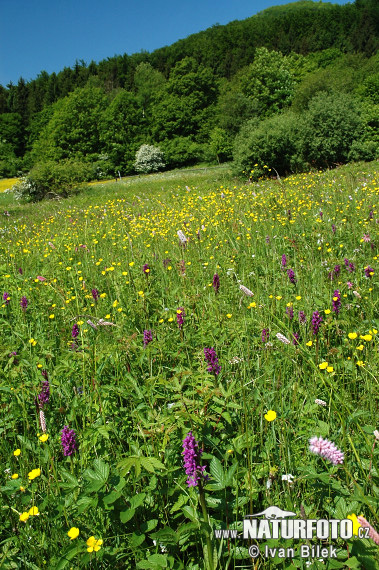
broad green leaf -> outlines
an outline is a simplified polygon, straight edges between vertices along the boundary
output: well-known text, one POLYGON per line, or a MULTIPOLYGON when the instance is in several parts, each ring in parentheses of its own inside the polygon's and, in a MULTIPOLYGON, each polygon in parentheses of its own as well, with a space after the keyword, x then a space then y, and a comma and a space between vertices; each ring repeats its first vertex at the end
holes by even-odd
POLYGON ((143 543, 145 539, 145 535, 140 533, 136 533, 134 531, 133 533, 129 540, 129 543, 132 548, 136 549, 143 543))
POLYGON ((169 527, 163 527, 165 528, 161 529, 154 533, 149 535, 149 538, 158 542, 165 544, 177 544, 179 540, 179 538, 178 533, 169 527))
POLYGON ((192 507, 188 505, 185 505, 182 510, 183 514, 193 522, 198 522, 198 519, 199 521, 197 510, 192 507))
POLYGON ((189 498, 189 496, 187 495, 182 495, 184 494, 180 495, 178 499, 174 504, 171 509, 170 512, 172 514, 176 512, 181 509, 184 504, 188 502, 189 498))
POLYGON ((135 513, 135 509, 131 508, 130 509, 120 512, 120 519, 122 523, 126 523, 127 522, 134 517, 135 513))
POLYGON ((210 473, 215 481, 219 486, 220 489, 223 489, 225 486, 225 476, 223 468, 221 462, 215 457, 213 457, 209 467, 210 473))
POLYGON ((149 519, 151 520, 144 522, 146 523, 141 524, 141 528, 142 532, 146 533, 151 531, 156 527, 158 523, 158 519, 149 519))
POLYGON ((158 568, 167 568, 167 556, 165 556, 161 554, 156 553, 148 557, 148 561, 152 563, 158 568))
POLYGON ((92 507, 96 507, 98 502, 98 496, 92 497, 85 496, 81 498, 76 502, 76 506, 78 507, 78 514, 85 512, 88 508, 92 507))
POLYGON ((131 508, 136 509, 142 505, 145 499, 146 495, 145 493, 139 493, 130 499, 131 508))

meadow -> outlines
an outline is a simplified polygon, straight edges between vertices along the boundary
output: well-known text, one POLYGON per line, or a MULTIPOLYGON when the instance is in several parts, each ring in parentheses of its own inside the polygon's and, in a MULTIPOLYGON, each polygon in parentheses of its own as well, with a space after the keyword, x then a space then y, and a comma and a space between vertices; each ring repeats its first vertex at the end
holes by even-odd
POLYGON ((379 441, 378 386, 378 267, 379 181, 378 162, 347 165, 334 170, 273 179, 267 165, 268 178, 250 184, 233 178, 226 165, 215 169, 150 175, 87 187, 75 197, 32 204, 17 203, 12 192, 0 194, 0 409, 0 569, 93 568, 204 570, 248 568, 355 568, 373 570, 379 567, 378 544, 379 441), (297 514, 296 519, 347 519, 353 521, 354 536, 347 540, 243 539, 243 518, 274 505, 297 514), (300 545, 335 545, 336 558, 301 557, 300 545), (294 556, 250 557, 249 547, 294 548, 294 556), (217 538, 217 529, 237 529, 239 538, 217 538), (362 516, 371 524, 369 538, 358 537, 362 516))

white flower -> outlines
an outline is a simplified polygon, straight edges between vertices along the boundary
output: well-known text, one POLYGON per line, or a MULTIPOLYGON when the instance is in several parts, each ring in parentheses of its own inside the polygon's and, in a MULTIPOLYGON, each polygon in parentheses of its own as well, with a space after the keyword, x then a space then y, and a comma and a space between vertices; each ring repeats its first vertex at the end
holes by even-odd
POLYGON ((327 404, 326 402, 320 399, 316 399, 315 402, 317 404, 322 406, 326 406, 327 404))
POLYGON ((243 361, 244 359, 240 357, 236 356, 232 358, 229 362, 231 364, 236 364, 243 361))
POLYGON ((179 239, 181 244, 184 245, 186 244, 188 240, 184 233, 180 230, 178 230, 177 233, 179 239))
POLYGON ((379 441, 379 432, 378 430, 374 430, 373 434, 375 437, 375 439, 379 441))
POLYGON ((295 477, 291 474, 285 474, 283 475, 282 476, 282 481, 289 481, 287 482, 292 483, 294 478, 295 477))
POLYGON ((243 285, 240 285, 239 288, 244 294, 250 297, 254 296, 253 295, 253 292, 243 285))
POLYGON ((280 333, 277 333, 276 336, 278 339, 279 340, 283 343, 288 345, 289 343, 290 345, 290 340, 288 340, 285 336, 280 333))

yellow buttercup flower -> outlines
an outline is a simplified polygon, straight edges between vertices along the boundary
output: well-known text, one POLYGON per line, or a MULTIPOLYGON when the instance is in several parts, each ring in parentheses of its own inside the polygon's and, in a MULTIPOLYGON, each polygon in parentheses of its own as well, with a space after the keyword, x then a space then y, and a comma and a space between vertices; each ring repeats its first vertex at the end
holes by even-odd
POLYGON ((352 514, 347 516, 347 519, 350 519, 353 523, 353 534, 357 536, 359 531, 358 530, 361 526, 361 525, 358 520, 356 515, 354 513, 352 514))
POLYGON ((13 455, 17 457, 18 456, 21 454, 21 450, 20 449, 16 449, 13 453, 13 455))
POLYGON ((86 541, 87 547, 88 545, 87 551, 89 552, 93 552, 93 551, 97 552, 101 547, 103 543, 103 540, 101 539, 96 540, 94 536, 92 536, 86 541))
POLYGON ((307 346, 309 347, 313 345, 313 341, 309 341, 306 343, 306 347, 307 346))
POLYGON ((20 521, 25 522, 28 520, 29 516, 30 516, 28 512, 23 512, 19 517, 20 521))
POLYGON ((356 339, 358 335, 356 334, 358 333, 352 332, 348 334, 348 338, 352 340, 356 339))
POLYGON ((326 368, 327 372, 331 373, 332 372, 333 372, 334 369, 333 366, 329 366, 326 368))
POLYGON ((372 340, 372 336, 371 334, 367 334, 360 337, 360 338, 368 342, 372 340))
POLYGON ((73 540, 77 538, 80 532, 78 528, 76 527, 72 527, 67 533, 71 540, 73 540))
POLYGON ((269 410, 264 416, 267 421, 270 422, 276 419, 277 415, 277 413, 275 411, 271 410, 269 410))
POLYGON ((29 515, 31 516, 35 516, 39 515, 39 512, 38 507, 34 506, 29 509, 29 515))
POLYGON ((37 468, 28 473, 28 476, 29 480, 32 480, 41 475, 41 471, 40 468, 37 468))
POLYGON ((42 442, 46 442, 48 440, 49 436, 48 434, 44 434, 40 436, 39 439, 42 442))
POLYGON ((326 369, 328 366, 328 362, 325 361, 319 364, 319 368, 322 370, 326 369))

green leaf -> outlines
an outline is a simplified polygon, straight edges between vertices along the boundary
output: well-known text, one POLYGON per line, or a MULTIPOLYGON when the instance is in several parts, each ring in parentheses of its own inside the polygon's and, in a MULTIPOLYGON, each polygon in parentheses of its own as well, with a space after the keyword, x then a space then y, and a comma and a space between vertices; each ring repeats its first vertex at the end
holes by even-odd
POLYGON ((221 414, 221 415, 231 426, 232 424, 232 420, 230 415, 229 412, 226 411, 221 414))
POLYGON ((171 509, 170 512, 172 514, 176 512, 181 509, 184 504, 188 502, 189 498, 189 496, 187 495, 180 495, 178 499, 174 504, 171 509))
POLYGON ((85 512, 88 508, 92 507, 96 507, 98 502, 98 496, 92 497, 85 496, 81 498, 76 502, 76 506, 78 507, 78 514, 85 512))
POLYGON ((99 426, 97 429, 98 433, 104 437, 109 440, 109 430, 104 426, 99 426))
POLYGON ((344 565, 348 567, 349 568, 355 569, 356 568, 360 568, 361 566, 360 562, 359 562, 355 556, 354 556, 344 561, 344 565))
POLYGON ((140 476, 141 470, 141 458, 137 456, 132 456, 127 458, 126 458, 119 462, 117 466, 120 471, 121 475, 125 476, 130 472, 132 467, 134 467, 136 477, 140 476))
POLYGON ((161 554, 156 553, 148 557, 148 561, 156 565, 157 568, 167 568, 167 556, 165 556, 161 554))
POLYGON ((56 566, 55 565, 55 570, 63 570, 68 564, 76 555, 77 554, 83 551, 83 547, 80 545, 81 546, 76 546, 73 548, 67 551, 58 562, 56 566))
POLYGON ((127 522, 134 517, 135 513, 135 509, 131 508, 130 509, 120 512, 120 519, 122 523, 126 523, 127 522))
POLYGON ((225 476, 223 468, 221 463, 217 458, 213 457, 212 461, 211 461, 209 469, 211 474, 213 478, 216 482, 219 487, 219 489, 221 489, 225 488, 225 476))
POLYGON ((108 479, 110 469, 108 464, 99 459, 96 459, 93 464, 94 469, 89 468, 84 471, 83 476, 90 483, 86 489, 88 492, 92 492, 97 491, 104 486, 108 479))
POLYGON ((225 487, 230 486, 231 486, 233 482, 233 478, 238 466, 238 462, 236 462, 232 464, 232 465, 228 470, 225 477, 225 487))
POLYGON ((73 489, 79 487, 79 483, 76 477, 64 468, 60 468, 59 473, 66 482, 60 482, 59 485, 62 489, 68 489, 66 490, 73 489))
POLYGON ((153 457, 141 457, 141 466, 145 468, 148 471, 154 473, 156 468, 157 469, 165 469, 165 466, 157 459, 153 457))
POLYGON ((112 492, 107 495, 103 497, 103 502, 105 506, 109 505, 113 503, 118 499, 119 499, 122 494, 122 491, 120 490, 113 490, 112 492))
POLYGON ((133 533, 129 540, 129 544, 130 544, 132 548, 136 549, 137 548, 143 543, 145 539, 145 535, 140 533, 137 533, 133 532, 133 533))
POLYGON ((145 493, 139 493, 130 499, 131 507, 131 508, 136 509, 142 505, 145 499, 146 495, 145 493))
POLYGON ((192 507, 188 505, 185 505, 182 510, 183 514, 193 522, 198 522, 199 520, 197 510, 192 507))
POLYGON ((146 523, 141 524, 141 529, 143 533, 149 532, 155 528, 157 528, 156 527, 158 523, 158 519, 149 519, 151 520, 144 522, 146 523))
POLYGON ((21 444, 27 449, 33 452, 34 453, 36 453, 36 447, 35 445, 31 443, 29 439, 21 435, 17 435, 17 437, 21 444))
POLYGON ((165 544, 177 544, 179 540, 179 538, 178 533, 177 533, 172 529, 167 526, 162 529, 161 529, 156 532, 149 535, 149 537, 157 542, 165 544))
POLYGON ((108 464, 104 462, 100 459, 95 459, 94 462, 94 468, 95 472, 99 478, 100 478, 105 482, 106 482, 109 476, 109 474, 110 468, 108 464))
POLYGON ((329 424, 321 420, 319 420, 317 425, 316 430, 319 435, 323 437, 327 436, 329 433, 329 424))

